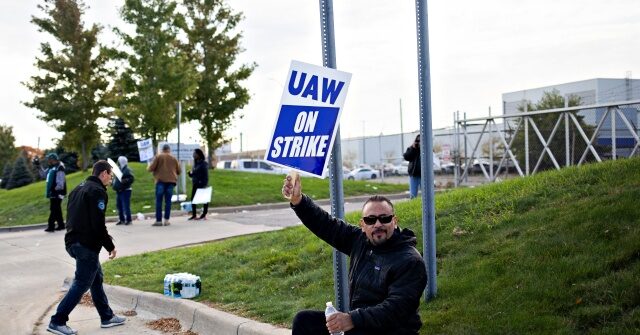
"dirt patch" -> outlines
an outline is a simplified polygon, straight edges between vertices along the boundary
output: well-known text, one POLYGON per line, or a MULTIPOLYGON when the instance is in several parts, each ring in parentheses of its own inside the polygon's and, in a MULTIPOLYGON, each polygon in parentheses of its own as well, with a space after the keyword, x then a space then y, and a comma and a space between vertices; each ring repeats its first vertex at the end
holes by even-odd
POLYGON ((85 293, 82 297, 80 303, 80 304, 92 307, 94 306, 90 293, 85 293))
POLYGON ((129 310, 122 313, 125 316, 129 317, 136 316, 137 314, 137 312, 133 310, 129 310))
POLYGON ((157 320, 148 322, 146 325, 151 329, 161 331, 165 333, 169 333, 173 335, 199 335, 189 330, 183 331, 180 324, 179 320, 175 318, 162 318, 157 320))

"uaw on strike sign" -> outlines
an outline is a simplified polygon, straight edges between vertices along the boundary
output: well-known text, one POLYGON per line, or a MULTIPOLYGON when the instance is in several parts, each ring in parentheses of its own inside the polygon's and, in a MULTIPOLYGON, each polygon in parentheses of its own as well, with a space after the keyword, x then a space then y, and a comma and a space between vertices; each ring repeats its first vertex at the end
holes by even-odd
POLYGON ((351 74, 333 69, 317 66, 296 61, 292 61, 282 98, 278 117, 275 124, 269 147, 265 155, 265 160, 322 178, 332 149, 342 110, 350 80, 351 74))

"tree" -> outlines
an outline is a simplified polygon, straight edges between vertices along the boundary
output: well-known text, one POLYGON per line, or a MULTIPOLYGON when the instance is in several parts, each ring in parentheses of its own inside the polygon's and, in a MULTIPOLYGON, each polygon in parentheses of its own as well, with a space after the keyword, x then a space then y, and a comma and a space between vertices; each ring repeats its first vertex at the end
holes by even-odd
POLYGON ((11 174, 6 186, 8 190, 24 186, 33 183, 34 179, 29 166, 28 160, 25 153, 23 151, 18 157, 15 161, 13 167, 11 174))
POLYGON ((4 162, 13 161, 17 153, 15 146, 15 138, 13 134, 13 128, 10 126, 0 124, 0 162, 4 162))
POLYGON ((12 162, 7 161, 4 166, 2 175, 2 179, 0 182, 0 188, 2 189, 6 189, 7 187, 8 181, 10 180, 11 174, 13 167, 12 162))
POLYGON ((114 158, 114 159, 120 156, 126 156, 129 162, 135 162, 139 161, 139 154, 136 141, 130 128, 126 126, 125 121, 121 118, 111 119, 108 127, 111 131, 111 138, 107 146, 109 156, 114 158))
POLYGON ((169 0, 126 0, 121 12, 122 20, 135 26, 135 33, 130 35, 115 28, 116 34, 122 39, 127 51, 118 52, 117 56, 125 61, 126 65, 119 81, 119 92, 115 93, 118 109, 116 113, 125 120, 134 132, 146 138, 151 137, 155 145, 157 140, 166 136, 176 123, 176 103, 182 101, 194 90, 196 73, 193 64, 177 37, 184 24, 184 18, 176 9, 176 2, 169 0))
POLYGON ((106 51, 99 44, 97 38, 101 28, 95 24, 89 29, 85 29, 82 19, 85 7, 81 0, 44 0, 44 5, 37 6, 44 12, 45 17, 39 18, 33 16, 31 22, 37 26, 39 31, 49 33, 61 46, 56 52, 48 41, 41 44, 42 57, 36 59, 36 65, 42 74, 31 77, 29 82, 22 83, 36 95, 31 102, 25 102, 26 106, 40 110, 42 120, 52 123, 57 130, 63 133, 62 142, 66 146, 81 153, 83 171, 87 169, 89 158, 89 149, 98 143, 100 135, 96 120, 104 115, 101 111, 106 105, 104 97, 109 86, 107 79, 111 73, 107 68, 108 57, 106 51))
POLYGON ((242 35, 235 30, 242 17, 242 13, 235 13, 221 0, 183 0, 186 8, 186 30, 189 41, 189 50, 196 63, 199 75, 197 89, 188 99, 188 108, 185 113, 186 119, 199 121, 200 125, 199 132, 207 144, 210 167, 215 150, 225 142, 223 134, 228 128, 236 111, 242 108, 249 102, 250 96, 248 90, 242 86, 241 82, 247 79, 255 69, 255 64, 243 64, 234 69, 236 58, 241 51, 240 42, 242 35))
MULTIPOLYGON (((527 101, 527 111, 545 110, 565 107, 565 98, 560 95, 559 91, 554 89, 552 92, 544 92, 543 96, 538 103, 534 105, 527 101)), ((550 149, 559 165, 563 167, 565 160, 561 157, 565 157, 566 150, 565 139, 565 130, 564 125, 562 120, 552 140, 548 144, 550 149)), ((544 139, 548 141, 550 135, 560 115, 559 113, 546 114, 536 115, 531 117, 544 139)), ((521 124, 520 128, 517 133, 511 148, 523 172, 525 171, 525 147, 524 124, 521 124)), ((543 145, 530 124, 529 137, 529 148, 530 170, 532 172, 543 150, 543 145)), ((570 124, 570 128, 571 148, 580 150, 586 148, 585 143, 581 139, 571 135, 577 131, 574 124, 570 124)), ((555 166, 549 157, 548 153, 545 153, 545 157, 541 162, 538 170, 543 170, 555 168, 555 166)), ((574 114, 582 127, 587 133, 593 128, 585 123, 582 116, 574 114)), ((580 105, 580 97, 571 95, 568 102, 568 107, 580 105)), ((572 164, 576 164, 578 158, 573 157, 572 164)), ((519 110, 524 112, 524 106, 520 106, 519 110)))

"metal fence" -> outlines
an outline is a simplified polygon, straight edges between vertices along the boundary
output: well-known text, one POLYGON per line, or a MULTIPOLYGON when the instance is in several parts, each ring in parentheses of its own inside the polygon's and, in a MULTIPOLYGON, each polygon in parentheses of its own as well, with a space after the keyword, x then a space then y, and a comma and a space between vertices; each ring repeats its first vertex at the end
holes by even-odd
POLYGON ((587 163, 640 155, 639 117, 640 111, 640 100, 604 103, 585 106, 568 107, 539 111, 525 111, 520 113, 491 116, 482 118, 460 119, 457 113, 455 118, 454 155, 454 169, 456 185, 465 183, 469 174, 481 174, 490 182, 512 177, 532 175, 540 171, 587 163), (468 129, 482 127, 479 136, 475 135, 472 142, 468 129))

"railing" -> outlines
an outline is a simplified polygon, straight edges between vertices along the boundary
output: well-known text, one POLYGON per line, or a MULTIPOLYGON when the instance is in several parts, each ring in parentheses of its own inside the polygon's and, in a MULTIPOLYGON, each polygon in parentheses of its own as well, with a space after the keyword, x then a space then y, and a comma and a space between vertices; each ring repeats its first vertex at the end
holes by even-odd
POLYGON ((640 100, 625 101, 534 111, 468 119, 460 119, 457 113, 455 119, 455 153, 454 151, 456 185, 465 183, 470 173, 482 173, 487 181, 493 182, 503 177, 532 175, 539 171, 573 165, 581 165, 587 162, 600 162, 604 159, 615 159, 640 155, 639 117, 640 111, 640 100), (470 125, 483 125, 480 135, 471 147, 466 143, 471 143, 467 129, 470 125), (478 149, 482 143, 485 148, 480 153, 478 149), (486 141, 482 142, 485 135, 489 135, 486 141), (557 159, 564 154, 564 161, 557 159), (498 124, 495 120, 503 120, 502 124, 498 124), (464 141, 464 148, 460 147, 464 141))

